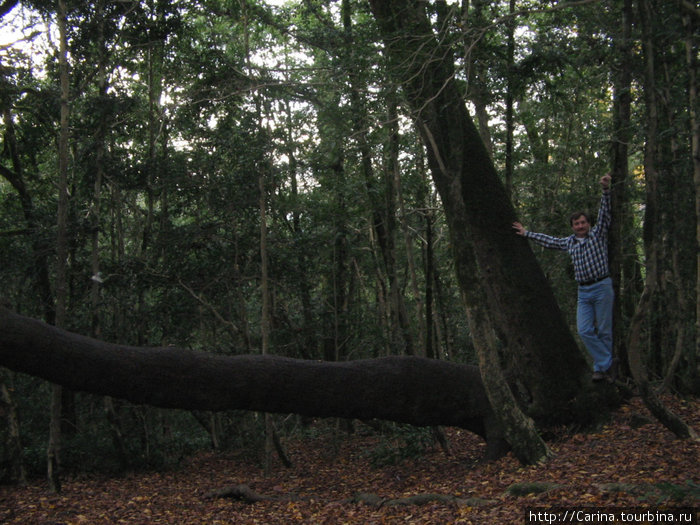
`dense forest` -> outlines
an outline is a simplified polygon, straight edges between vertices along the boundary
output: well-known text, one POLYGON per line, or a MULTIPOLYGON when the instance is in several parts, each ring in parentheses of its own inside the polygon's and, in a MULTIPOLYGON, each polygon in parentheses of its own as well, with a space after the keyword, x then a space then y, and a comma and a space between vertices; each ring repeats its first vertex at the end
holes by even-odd
POLYGON ((697 110, 698 7, 684 0, 461 1, 443 0, 259 0, 3 1, 0 6, 0 278, 0 366, 0 480, 16 481, 47 473, 54 492, 60 490, 59 473, 166 467, 201 449, 260 451, 263 465, 285 456, 283 438, 307 428, 314 416, 343 418, 328 432, 352 432, 353 419, 432 427, 433 439, 446 443, 440 425, 464 427, 484 437, 495 458, 506 441, 524 464, 551 455, 535 430, 564 424, 582 428, 638 391, 657 416, 658 395, 697 396, 700 391, 700 141, 697 110), (567 256, 528 245, 509 226, 515 220, 554 235, 569 235, 568 215, 576 209, 596 210, 600 196, 599 177, 612 174, 613 223, 609 249, 615 292, 615 353, 621 367, 617 385, 590 385, 588 357, 575 336, 576 282, 567 256))

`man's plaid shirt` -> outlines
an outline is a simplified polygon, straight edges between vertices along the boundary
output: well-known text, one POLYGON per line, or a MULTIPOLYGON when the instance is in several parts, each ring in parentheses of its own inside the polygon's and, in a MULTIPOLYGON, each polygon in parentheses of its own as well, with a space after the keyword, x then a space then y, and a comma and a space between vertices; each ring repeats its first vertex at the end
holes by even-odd
POLYGON ((608 233, 611 222, 611 201, 609 192, 604 192, 601 198, 600 206, 596 222, 584 239, 580 242, 573 234, 564 238, 559 238, 539 233, 526 232, 526 236, 545 248, 556 249, 569 252, 574 266, 575 279, 579 283, 584 283, 605 277, 609 274, 608 257, 608 233))

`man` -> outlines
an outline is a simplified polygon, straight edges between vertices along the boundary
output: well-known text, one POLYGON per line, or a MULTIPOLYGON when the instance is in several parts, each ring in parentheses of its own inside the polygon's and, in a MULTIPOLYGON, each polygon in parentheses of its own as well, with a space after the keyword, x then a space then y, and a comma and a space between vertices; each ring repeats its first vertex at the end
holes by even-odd
POLYGON ((575 278, 578 283, 577 330, 593 361, 593 381, 600 381, 604 379, 610 382, 614 381, 614 373, 612 351, 612 327, 614 294, 608 266, 608 233, 611 221, 610 187, 611 175, 607 174, 600 179, 602 194, 598 216, 595 226, 591 227, 590 219, 584 212, 577 212, 571 215, 570 224, 574 233, 564 239, 527 231, 520 222, 514 222, 513 227, 517 234, 525 237, 546 248, 567 251, 571 257, 574 267, 575 278))

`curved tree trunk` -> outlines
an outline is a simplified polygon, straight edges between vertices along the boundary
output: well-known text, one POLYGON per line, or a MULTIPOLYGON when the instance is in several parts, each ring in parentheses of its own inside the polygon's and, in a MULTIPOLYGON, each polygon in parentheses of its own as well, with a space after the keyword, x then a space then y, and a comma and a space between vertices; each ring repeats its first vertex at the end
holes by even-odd
POLYGON ((653 278, 647 278, 647 284, 630 325, 630 339, 628 345, 630 370, 639 390, 640 395, 645 405, 649 410, 662 424, 679 438, 684 439, 700 440, 694 429, 664 405, 655 393, 650 384, 641 356, 640 341, 643 322, 648 310, 648 302, 654 291, 653 278))
POLYGON ((432 175, 442 199, 454 246, 456 266, 463 265, 471 237, 494 326, 506 343, 518 378, 530 393, 529 413, 555 420, 570 417, 570 403, 584 387, 583 380, 587 365, 560 311, 550 287, 526 241, 515 237, 510 227, 516 216, 508 196, 466 107, 454 78, 454 66, 450 52, 433 34, 425 9, 425 3, 417 0, 369 0, 385 43, 391 72, 400 83, 427 148, 432 175))
POLYGON ((523 464, 534 464, 553 455, 537 431, 534 421, 523 412, 511 390, 501 367, 496 336, 489 313, 486 309, 483 288, 480 283, 479 274, 474 256, 464 249, 464 264, 457 267, 459 280, 464 290, 464 298, 471 337, 476 350, 482 379, 489 401, 500 424, 505 438, 511 446, 514 453, 523 464), (470 268, 468 272, 464 272, 467 264, 470 268))
POLYGON ((422 426, 444 425, 464 428, 483 436, 487 442, 487 455, 494 457, 508 449, 492 413, 477 367, 418 357, 395 357, 339 362, 308 361, 267 355, 223 356, 171 347, 145 348, 111 344, 65 331, 0 307, 0 366, 37 376, 75 390, 110 396, 159 407, 217 411, 232 409, 299 414, 308 416, 368 419, 376 418, 422 426))

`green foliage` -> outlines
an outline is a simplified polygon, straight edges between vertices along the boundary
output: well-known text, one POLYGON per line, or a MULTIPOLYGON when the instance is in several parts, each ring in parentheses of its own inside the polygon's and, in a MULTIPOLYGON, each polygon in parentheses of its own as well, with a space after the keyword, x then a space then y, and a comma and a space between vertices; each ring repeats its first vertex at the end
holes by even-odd
MULTIPOLYGON (((197 451, 211 447, 211 436, 192 414, 186 411, 158 409, 114 401, 116 421, 108 417, 102 397, 78 394, 75 397, 75 413, 64 412, 64 429, 62 437, 61 470, 66 473, 95 472, 112 474, 145 469, 164 469, 177 467, 183 459, 197 451), (118 428, 121 438, 117 439, 115 432, 118 428)), ((29 477, 39 477, 45 474, 48 418, 47 406, 50 398, 50 387, 43 382, 21 375, 15 375, 12 394, 17 403, 21 419, 23 461, 29 477)), ((263 428, 259 418, 252 414, 232 412, 217 414, 218 428, 218 442, 221 450, 247 449, 254 455, 262 443, 263 428)), ((2 466, 9 460, 5 449, 7 428, 4 424, 0 429, 0 479, 2 479, 2 466)))
MULTIPOLYGON (((365 2, 304 1, 273 8, 262 2, 201 1, 185 3, 168 1, 69 3, 70 99, 69 329, 109 341, 140 345, 174 345, 225 353, 259 352, 261 342, 260 177, 264 175, 272 314, 271 341, 273 353, 309 359, 372 357, 403 350, 407 338, 421 354, 420 332, 430 326, 437 356, 463 362, 476 361, 451 260, 450 235, 426 166, 425 149, 389 77, 373 19, 365 2), (432 318, 425 320, 427 289, 432 289, 432 318), (432 221, 432 260, 428 260, 427 220, 432 221), (398 101, 396 129, 390 113, 393 99, 398 101), (402 303, 391 304, 392 279, 402 303), (393 182, 400 179, 402 210, 393 182), (399 309, 406 309, 404 325, 399 327, 399 309), (386 241, 378 236, 380 226, 389 232, 386 241), (92 288, 99 279, 96 303, 92 288), (103 182, 97 195, 98 171, 103 182)), ((513 197, 521 221, 533 230, 566 236, 568 215, 575 208, 597 209, 597 178, 609 169, 614 73, 619 66, 615 45, 619 36, 618 6, 587 5, 509 16, 507 2, 472 4, 468 13, 437 2, 427 4, 440 37, 451 46, 466 101, 482 103, 489 118, 495 166, 505 172, 508 136, 504 125, 505 99, 513 97, 515 126, 512 139, 513 197), (515 41, 512 63, 506 52, 510 29, 515 41)), ((19 313, 49 318, 55 289, 56 147, 60 103, 55 43, 40 32, 29 40, 34 47, 0 47, 0 273, 4 296, 19 313)), ((678 294, 693 294, 695 270, 694 216, 688 145, 687 78, 678 13, 663 5, 654 29, 667 82, 658 79, 667 104, 659 135, 667 151, 661 229, 669 234, 668 262, 679 256, 678 294)), ((188 416, 154 412, 126 407, 123 424, 130 435, 129 455, 138 463, 165 464, 206 440, 188 416), (156 431, 172 427, 170 438, 156 431)), ((644 108, 641 54, 632 65, 633 82, 628 195, 631 227, 623 240, 626 255, 642 260, 644 108)), ((21 379, 17 390, 28 462, 43 471, 47 390, 32 380, 21 379)), ((98 425, 83 419, 66 450, 67 464, 117 463, 104 419, 98 425)), ((564 254, 536 252, 573 329, 574 287, 564 254)), ((403 430, 376 455, 397 460, 420 452, 427 442, 422 430, 403 430)), ((227 418, 229 430, 245 428, 231 443, 249 442, 260 428, 239 414, 227 418)), ((663 328, 667 296, 659 304, 648 341, 674 341, 663 328)), ((26 5, 50 15, 55 4, 32 2, 26 5)), ((78 413, 96 409, 95 401, 79 398, 78 413)), ((625 302, 635 304, 638 288, 623 288, 625 302)), ((668 345, 656 358, 659 372, 668 360, 668 345)), ((692 307, 679 314, 688 326, 692 307)))

